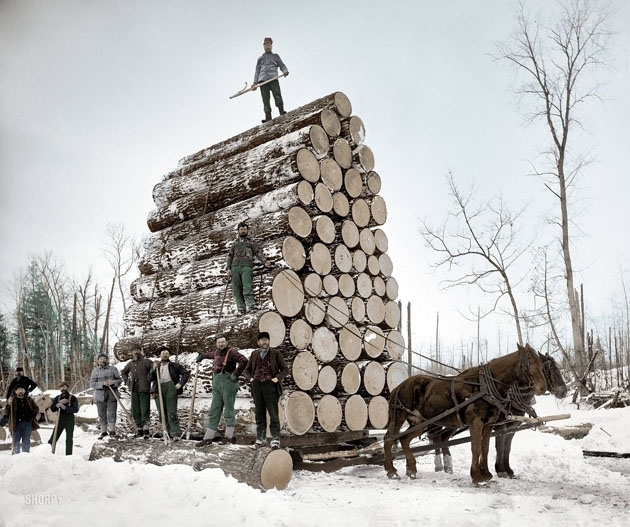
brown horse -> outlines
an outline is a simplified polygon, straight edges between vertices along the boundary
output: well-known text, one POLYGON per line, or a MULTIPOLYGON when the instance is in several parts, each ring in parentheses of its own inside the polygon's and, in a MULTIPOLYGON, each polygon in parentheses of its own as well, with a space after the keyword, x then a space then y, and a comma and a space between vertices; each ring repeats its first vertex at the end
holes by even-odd
MULTIPOLYGON (((498 477, 504 477, 515 478, 514 472, 510 466, 509 459, 513 437, 516 433, 515 429, 519 426, 517 422, 508 424, 498 425, 495 428, 496 435, 495 440, 496 455, 495 468, 498 477)), ((544 355, 539 354, 544 367, 544 371, 547 387, 547 391, 556 396, 556 398, 561 399, 565 397, 567 393, 567 387, 562 376, 560 369, 555 361, 548 353, 544 355)), ((517 415, 524 415, 525 412, 516 408, 512 408, 511 413, 517 415)), ((526 402, 531 405, 533 396, 528 394, 526 402)))
POLYGON ((400 440, 407 464, 407 476, 416 478, 416 461, 409 447, 411 440, 425 432, 429 427, 433 430, 448 429, 451 435, 455 429, 467 427, 470 432, 472 457, 470 473, 474 484, 484 483, 492 478, 487 465, 487 458, 492 427, 509 402, 507 396, 510 389, 530 389, 537 395, 544 394, 546 387, 543 365, 538 353, 529 346, 518 346, 518 350, 508 355, 495 359, 484 365, 468 369, 453 378, 417 375, 406 380, 393 390, 390 396, 390 417, 384 441, 385 460, 384 466, 389 478, 398 478, 393 462, 391 450, 394 442, 400 440), (407 420, 412 427, 401 434, 397 433, 407 420))

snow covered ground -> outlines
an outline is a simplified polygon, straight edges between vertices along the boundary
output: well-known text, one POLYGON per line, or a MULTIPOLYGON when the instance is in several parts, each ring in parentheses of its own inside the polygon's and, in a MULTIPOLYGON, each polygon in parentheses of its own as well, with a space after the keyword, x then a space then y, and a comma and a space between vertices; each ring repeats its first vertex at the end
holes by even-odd
MULTIPOLYGON (((565 440, 559 436, 538 431, 524 431, 517 434, 514 440, 511 460, 519 479, 495 479, 485 488, 472 487, 469 476, 469 445, 453 447, 454 474, 434 473, 432 455, 419 458, 418 480, 389 481, 381 466, 363 466, 347 468, 331 474, 295 471, 287 490, 262 493, 225 476, 219 469, 196 472, 183 464, 166 467, 87 460, 96 434, 76 429, 74 456, 65 457, 62 443, 53 456, 47 444, 35 447, 30 454, 11 456, 9 451, 0 451, 0 527, 31 525, 102 526, 152 525, 205 526, 319 526, 323 525, 404 526, 418 524, 434 526, 464 525, 468 526, 625 526, 630 525, 630 461, 582 457, 582 449, 622 452, 630 452, 630 409, 578 411, 567 402, 558 402, 552 397, 539 397, 536 409, 540 416, 571 412, 572 419, 553 423, 556 427, 592 422, 591 432, 582 440, 565 440)), ((398 471, 404 475, 404 461, 397 461, 398 471)), ((45 442, 52 431, 43 429, 41 435, 45 442)))

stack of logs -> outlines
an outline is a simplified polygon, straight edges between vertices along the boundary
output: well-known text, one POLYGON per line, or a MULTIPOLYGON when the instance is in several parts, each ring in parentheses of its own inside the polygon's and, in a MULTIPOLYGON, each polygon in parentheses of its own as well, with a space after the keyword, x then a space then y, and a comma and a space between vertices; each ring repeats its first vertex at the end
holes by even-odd
MULTIPOLYGON (((130 287, 135 302, 125 314, 126 336, 114 347, 118 360, 128 360, 132 344, 141 343, 147 356, 155 356, 158 347, 165 344, 176 354, 204 352, 212 347, 215 332, 226 332, 231 345, 243 348, 255 348, 257 331, 269 331, 272 345, 282 351, 292 374, 284 381, 284 427, 292 434, 385 428, 388 414, 387 393, 408 376, 400 360, 406 344, 399 330, 398 284, 392 276, 392 262, 387 254, 388 239, 381 227, 386 221, 386 203, 379 194, 381 183, 370 148, 363 144, 365 129, 360 117, 352 116, 351 103, 343 93, 336 92, 184 159, 154 187, 153 196, 156 207, 147 218, 151 234, 144 240, 144 252, 139 265, 141 276, 130 287), (268 260, 275 264, 271 272, 255 271, 254 293, 261 310, 239 317, 225 275, 227 250, 236 237, 236 224, 246 219, 251 237, 259 243, 268 260)), ((210 390, 208 372, 202 386, 210 390)))

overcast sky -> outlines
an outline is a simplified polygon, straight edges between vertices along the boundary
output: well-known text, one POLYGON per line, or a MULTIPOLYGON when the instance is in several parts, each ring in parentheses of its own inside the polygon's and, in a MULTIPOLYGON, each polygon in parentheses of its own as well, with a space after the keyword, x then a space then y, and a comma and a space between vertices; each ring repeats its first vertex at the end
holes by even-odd
MULTIPOLYGON (((465 322, 457 312, 479 302, 462 291, 441 292, 439 285, 446 275, 430 270, 434 255, 425 247, 419 233, 419 218, 440 224, 450 206, 445 178, 449 169, 464 188, 474 181, 480 197, 501 193, 515 209, 529 201, 528 226, 537 231, 554 203, 540 181, 527 177, 529 159, 533 159, 547 138, 539 126, 528 126, 511 90, 513 74, 505 64, 492 61, 493 43, 506 40, 515 23, 511 2, 502 0, 456 1, 303 1, 123 0, 1 0, 0 9, 0 281, 6 285, 31 255, 51 251, 78 280, 91 265, 102 272, 102 249, 108 222, 124 222, 131 233, 147 234, 146 215, 153 207, 151 189, 182 157, 251 128, 260 122, 262 107, 258 91, 229 101, 228 97, 252 79, 263 38, 269 36, 292 74, 281 82, 288 111, 335 91, 343 91, 366 126, 366 142, 373 150, 389 214, 385 228, 403 303, 412 302, 414 340, 426 353, 434 337, 436 312, 440 312, 443 347, 473 341, 477 324, 465 322)), ((603 103, 588 107, 586 144, 598 161, 588 168, 580 182, 577 224, 585 234, 574 243, 574 264, 587 291, 587 303, 596 317, 617 294, 630 249, 627 232, 629 185, 630 2, 613 0, 612 30, 616 31, 603 103)), ((496 349, 497 321, 487 320, 482 330, 496 349)), ((0 306, 10 306, 5 289, 1 289, 0 306)), ((538 0, 525 3, 537 9, 551 2, 538 0)))

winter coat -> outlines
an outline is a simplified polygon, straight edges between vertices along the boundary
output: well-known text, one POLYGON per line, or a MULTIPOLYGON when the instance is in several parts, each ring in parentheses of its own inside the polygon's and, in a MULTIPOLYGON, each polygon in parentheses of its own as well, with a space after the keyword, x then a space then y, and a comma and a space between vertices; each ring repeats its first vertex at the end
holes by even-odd
MULTIPOLYGON (((282 394, 282 388, 281 384, 283 379, 289 372, 283 356, 281 352, 273 348, 269 348, 268 352, 270 353, 270 364, 272 376, 278 379, 276 385, 279 396, 282 394)), ((260 356, 261 349, 255 349, 252 353, 244 373, 247 381, 250 381, 253 377, 256 370, 256 363, 260 356)))
POLYGON ((105 402, 109 398, 110 390, 107 385, 102 384, 106 381, 113 381, 111 387, 115 392, 116 396, 119 396, 118 389, 122 381, 119 371, 115 366, 110 365, 100 366, 102 365, 97 365, 92 372, 90 380, 90 387, 94 389, 94 402, 105 402))
POLYGON ((6 397, 7 399, 12 395, 14 390, 19 386, 23 386, 28 394, 38 386, 33 380, 23 375, 21 376, 16 376, 11 382, 8 388, 6 397))
MULTIPOLYGON (((180 388, 176 391, 179 396, 183 393, 183 387, 189 379, 190 373, 185 367, 180 364, 169 361, 169 371, 172 382, 176 385, 180 383, 180 388)), ((157 376, 155 371, 153 368, 150 373, 151 387, 151 393, 155 393, 158 392, 157 382, 157 376)), ((158 362, 158 367, 161 362, 158 362)))
POLYGON ((257 242, 255 242, 248 236, 239 236, 234 242, 230 248, 228 253, 227 264, 227 269, 231 269, 232 266, 240 266, 253 267, 254 258, 258 259, 261 263, 265 264, 265 257, 257 242))
POLYGON ((52 405, 50 409, 53 413, 59 411, 61 415, 71 415, 77 413, 79 409, 78 401, 76 397, 68 392, 60 394, 53 398, 52 405), (58 401, 66 399, 69 401, 66 404, 64 409, 57 408, 58 401))
POLYGON ((3 414, 8 417, 8 427, 10 432, 13 433, 16 427, 18 419, 18 414, 22 414, 25 418, 24 420, 30 420, 32 424, 32 430, 38 429, 37 417, 39 412, 37 405, 33 399, 27 395, 21 402, 18 397, 12 397, 10 402, 8 402, 3 411, 3 414))
POLYGON ((288 73, 288 69, 278 54, 271 52, 265 52, 258 58, 255 71, 254 81, 254 85, 274 78, 278 76, 277 71, 279 67, 283 73, 288 73))
POLYGON ((131 360, 126 364, 121 373, 123 380, 132 393, 135 387, 140 392, 150 392, 150 384, 151 386, 150 375, 153 367, 153 363, 150 359, 141 357, 137 360, 131 360))
POLYGON ((224 350, 220 350, 216 349, 212 351, 199 354, 202 359, 213 359, 213 371, 215 374, 220 373, 234 373, 235 377, 239 377, 245 369, 247 365, 248 359, 235 348, 231 348, 224 350), (225 360, 227 352, 227 363, 225 360))

